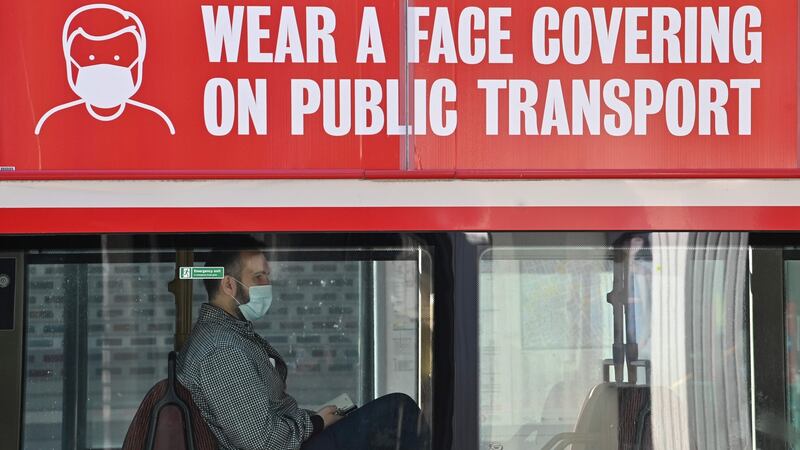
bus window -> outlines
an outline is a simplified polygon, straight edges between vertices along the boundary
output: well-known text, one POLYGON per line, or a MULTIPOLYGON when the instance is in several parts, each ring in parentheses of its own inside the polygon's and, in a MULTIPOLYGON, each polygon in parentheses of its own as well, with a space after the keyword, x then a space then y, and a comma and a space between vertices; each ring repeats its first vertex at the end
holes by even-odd
MULTIPOLYGON (((787 357, 786 361, 787 393, 789 409, 789 416, 788 420, 793 430, 800 430, 800 252, 795 250, 786 252, 787 258, 785 262, 786 334, 785 340, 787 357)), ((800 439, 800 435, 796 434, 796 438, 800 439)))
POLYGON ((508 450, 560 448, 590 442, 598 448, 753 448, 751 405, 750 310, 747 289, 748 235, 739 233, 660 233, 614 236, 598 233, 548 235, 495 233, 480 259, 479 300, 480 448, 502 448, 508 450), (564 245, 546 245, 547 239, 564 245))
MULTIPOLYGON (((167 374, 167 355, 175 347, 176 321, 180 320, 174 296, 167 287, 176 276, 176 251, 171 248, 84 248, 66 251, 30 252, 25 257, 25 362, 22 449, 56 449, 69 448, 120 449, 132 420, 147 391, 167 374)), ((279 351, 289 367, 288 391, 302 408, 315 409, 345 392, 358 406, 389 393, 407 393, 429 417, 432 411, 431 340, 432 332, 431 253, 422 246, 367 247, 308 248, 298 247, 265 249, 271 266, 274 303, 266 316, 254 322, 254 330, 279 351)), ((208 296, 201 280, 184 280, 192 290, 192 323, 208 296)), ((203 266, 209 247, 194 246, 194 265, 203 266)))
POLYGON ((166 284, 173 278, 174 262, 93 262, 92 255, 71 255, 68 263, 35 262, 37 257, 29 257, 27 272, 27 326, 26 353, 27 371, 25 395, 24 448, 62 448, 62 443, 74 443, 81 439, 88 448, 118 447, 145 392, 158 380, 166 376, 166 355, 173 347, 175 320, 175 304, 166 284), (76 435, 70 429, 79 430, 76 435))
MULTIPOLYGON (((799 350, 800 235, 718 232, 566 232, 421 233, 417 234, 258 234, 271 268, 273 300, 269 313, 252 325, 281 355, 288 369, 287 390, 303 408, 313 409, 345 393, 359 406, 390 393, 405 393, 420 406, 437 450, 584 448, 587 441, 595 448, 790 448, 800 423, 799 350), (434 338, 434 294, 437 314, 434 338)), ((213 249, 233 249, 229 235, 121 235, 111 236, 24 238, 4 246, 16 256, 16 331, 25 333, 12 344, 23 357, 12 365, 18 381, 10 380, 22 394, 21 449, 119 449, 146 392, 167 374, 167 357, 194 323, 208 296, 201 280, 174 280, 184 265, 204 266, 213 249)))

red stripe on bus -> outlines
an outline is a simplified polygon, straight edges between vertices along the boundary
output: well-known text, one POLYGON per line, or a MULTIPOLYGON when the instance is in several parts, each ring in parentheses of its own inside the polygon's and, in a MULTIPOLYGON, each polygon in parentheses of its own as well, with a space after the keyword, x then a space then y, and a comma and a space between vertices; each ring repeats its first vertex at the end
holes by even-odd
POLYGON ((214 180, 237 179, 366 179, 393 180, 420 179, 424 180, 435 179, 481 180, 552 179, 796 179, 800 178, 800 169, 644 169, 552 170, 488 170, 484 169, 434 170, 342 170, 338 169, 320 170, 303 169, 293 170, 222 170, 218 171, 200 170, 19 170, 0 173, 0 181, 115 180, 214 180))
POLYGON ((780 207, 759 207, 363 207, 225 208, 0 208, 0 234, 211 232, 300 231, 484 231, 613 230, 654 230, 785 231, 800 230, 800 206, 780 207))

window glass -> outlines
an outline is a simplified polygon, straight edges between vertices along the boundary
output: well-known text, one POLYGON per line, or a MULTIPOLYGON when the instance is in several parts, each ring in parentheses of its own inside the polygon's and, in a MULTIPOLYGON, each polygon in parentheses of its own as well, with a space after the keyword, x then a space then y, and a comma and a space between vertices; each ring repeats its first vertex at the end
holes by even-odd
MULTIPOLYGON (((558 255, 553 252, 506 251, 498 249, 484 254, 480 262, 480 345, 481 385, 482 439, 487 442, 509 442, 525 424, 535 424, 535 448, 539 448, 556 434, 572 430, 585 397, 592 387, 602 381, 601 361, 609 356, 612 341, 612 315, 605 298, 612 286, 612 263, 600 252, 589 251, 558 255)), ((521 441, 514 448, 528 448, 521 441)))
POLYGON ((800 260, 787 260, 785 264, 786 312, 786 341, 787 363, 787 392, 789 408, 789 420, 794 430, 800 430, 800 260))
MULTIPOLYGON (((309 410, 345 392, 360 406, 387 393, 402 392, 414 398, 430 423, 433 409, 432 367, 434 346, 444 408, 438 409, 436 439, 470 441, 459 450, 581 448, 589 440, 598 448, 771 448, 769 442, 791 446, 800 427, 800 270, 799 236, 721 232, 663 233, 518 233, 435 236, 449 242, 443 249, 422 245, 404 235, 366 241, 360 235, 276 236, 267 254, 271 264, 274 301, 268 314, 253 325, 284 356, 289 368, 288 392, 309 410), (433 281, 438 291, 437 340, 432 340, 433 281), (432 254, 443 259, 436 266, 442 276, 434 281, 432 254), (465 253, 479 256, 454 260, 465 253)), ((123 244, 95 248, 96 237, 72 250, 44 250, 33 237, 33 250, 14 250, 24 254, 24 364, 22 449, 120 448, 131 420, 147 390, 164 377, 180 314, 169 286, 175 276, 175 248, 194 248, 195 265, 202 266, 209 249, 206 238, 181 236, 181 246, 162 236, 121 236, 123 244)), ((192 286, 194 319, 207 296, 202 282, 176 282, 171 287, 192 286)))
MULTIPOLYGON (((175 251, 156 250, 83 250, 26 254, 26 314, 23 447, 27 449, 120 448, 133 417, 148 390, 167 375, 167 355, 174 347, 177 311, 174 294, 168 289, 175 276, 175 251)), ((346 392, 359 406, 388 393, 406 393, 431 415, 431 265, 429 253, 420 247, 401 248, 354 248, 317 250, 285 249, 270 253, 274 301, 268 315, 254 323, 254 329, 283 355, 289 368, 288 391, 302 407, 314 409, 346 392)), ((207 297, 202 281, 187 281, 193 288, 193 318, 207 297)), ((203 249, 196 251, 196 266, 203 266, 203 249)))
POLYGON ((64 424, 73 424, 88 448, 107 448, 120 447, 129 424, 144 395, 156 381, 166 376, 167 356, 173 345, 175 309, 173 295, 167 291, 167 284, 173 277, 174 263, 85 263, 64 264, 28 264, 28 298, 26 356, 28 364, 25 395, 24 449, 62 448, 62 435, 64 424), (74 402, 79 410, 64 407, 64 401, 74 402), (65 383, 75 388, 64 393, 65 383))
POLYGON ((175 321, 175 299, 166 286, 174 278, 175 263, 148 263, 117 263, 91 264, 87 265, 88 297, 87 369, 86 434, 88 448, 107 448, 120 446, 130 423, 144 395, 157 381, 167 376, 167 355, 173 348, 175 321))
POLYGON ((66 294, 66 280, 71 274, 72 270, 68 271, 68 267, 62 264, 41 264, 27 266, 26 305, 27 312, 26 329, 26 359, 24 427, 24 448, 37 449, 61 449, 64 370, 64 313, 66 294))
POLYGON ((599 234, 582 236, 583 245, 554 247, 513 244, 527 236, 498 235, 480 258, 479 300, 480 384, 480 448, 526 449, 535 448, 559 448, 591 442, 603 448, 752 448, 750 338, 747 286, 747 234, 735 233, 655 233, 615 237, 599 234))

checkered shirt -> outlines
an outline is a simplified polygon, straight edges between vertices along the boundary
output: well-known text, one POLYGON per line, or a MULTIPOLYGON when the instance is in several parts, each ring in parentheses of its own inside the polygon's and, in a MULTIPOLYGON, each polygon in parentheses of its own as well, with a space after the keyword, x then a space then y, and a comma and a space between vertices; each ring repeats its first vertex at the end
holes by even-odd
POLYGON ((238 320, 216 307, 205 302, 200 309, 199 318, 178 357, 177 373, 179 381, 188 389, 222 449, 297 450, 313 431, 311 412, 299 408, 295 399, 286 393, 287 367, 282 357, 269 343, 254 332, 251 322, 238 320), (270 361, 270 357, 275 361, 275 366, 270 361))

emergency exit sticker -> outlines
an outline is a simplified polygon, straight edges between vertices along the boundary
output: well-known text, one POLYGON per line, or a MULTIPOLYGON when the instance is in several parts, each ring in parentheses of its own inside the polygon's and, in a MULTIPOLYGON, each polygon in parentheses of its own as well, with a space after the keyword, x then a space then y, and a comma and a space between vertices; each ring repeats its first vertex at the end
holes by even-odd
POLYGON ((224 276, 224 267, 181 267, 179 273, 180 279, 222 279, 224 276))

